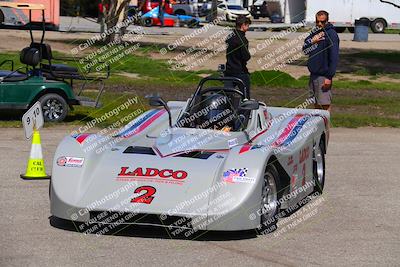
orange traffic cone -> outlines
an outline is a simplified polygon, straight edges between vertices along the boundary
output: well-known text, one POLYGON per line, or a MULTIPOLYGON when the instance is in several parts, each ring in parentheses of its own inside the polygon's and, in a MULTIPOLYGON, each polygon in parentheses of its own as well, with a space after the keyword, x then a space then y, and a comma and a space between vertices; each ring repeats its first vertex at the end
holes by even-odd
POLYGON ((39 131, 35 130, 34 130, 33 134, 32 143, 30 154, 25 175, 20 174, 22 175, 19 176, 23 179, 29 180, 44 179, 50 179, 51 176, 47 175, 45 171, 45 167, 42 152, 40 136, 39 131))

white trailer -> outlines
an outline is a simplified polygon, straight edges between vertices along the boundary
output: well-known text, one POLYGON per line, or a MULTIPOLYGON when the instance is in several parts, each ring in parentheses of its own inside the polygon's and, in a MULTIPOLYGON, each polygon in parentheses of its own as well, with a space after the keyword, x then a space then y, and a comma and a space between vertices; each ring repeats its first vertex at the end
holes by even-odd
POLYGON ((373 32, 379 33, 384 32, 385 28, 394 29, 400 29, 400 0, 267 0, 268 5, 274 2, 277 4, 277 13, 284 17, 284 23, 288 25, 305 21, 309 25, 315 25, 315 14, 320 10, 325 10, 330 13, 330 21, 336 27, 338 32, 343 31, 348 27, 351 32, 354 28, 354 24, 355 20, 366 18, 370 21, 370 25, 373 32))
POLYGON ((330 13, 330 20, 338 29, 338 31, 345 30, 346 27, 353 28, 355 20, 366 18, 370 20, 370 25, 373 32, 378 33, 382 33, 387 28, 400 29, 400 0, 331 0, 327 1, 315 0, 307 0, 306 15, 306 21, 310 23, 315 23, 315 13, 322 9, 330 13))

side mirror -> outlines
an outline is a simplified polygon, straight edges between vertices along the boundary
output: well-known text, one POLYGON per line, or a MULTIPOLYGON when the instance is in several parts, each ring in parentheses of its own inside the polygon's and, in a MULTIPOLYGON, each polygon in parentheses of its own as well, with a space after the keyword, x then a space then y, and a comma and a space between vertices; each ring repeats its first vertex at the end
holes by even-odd
POLYGON ((242 102, 239 107, 239 109, 244 110, 258 110, 259 108, 259 102, 255 100, 247 100, 243 102, 242 102))
POLYGON ((149 105, 153 107, 163 107, 167 110, 169 117, 169 125, 172 129, 172 119, 170 110, 167 104, 162 97, 161 97, 157 95, 148 95, 144 97, 148 99, 149 99, 149 105))
POLYGON ((149 105, 153 107, 161 107, 161 106, 165 107, 166 105, 165 101, 159 96, 147 96, 145 97, 149 99, 149 105))

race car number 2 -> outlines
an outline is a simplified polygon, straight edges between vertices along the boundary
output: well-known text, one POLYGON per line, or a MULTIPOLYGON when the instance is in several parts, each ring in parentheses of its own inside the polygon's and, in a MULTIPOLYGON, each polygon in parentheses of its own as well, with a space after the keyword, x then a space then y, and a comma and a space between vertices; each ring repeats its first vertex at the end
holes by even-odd
POLYGON ((153 202, 154 196, 152 196, 156 193, 156 189, 154 187, 150 186, 143 186, 136 188, 134 192, 136 194, 142 194, 136 197, 131 200, 131 203, 136 203, 151 204, 152 200, 153 202))

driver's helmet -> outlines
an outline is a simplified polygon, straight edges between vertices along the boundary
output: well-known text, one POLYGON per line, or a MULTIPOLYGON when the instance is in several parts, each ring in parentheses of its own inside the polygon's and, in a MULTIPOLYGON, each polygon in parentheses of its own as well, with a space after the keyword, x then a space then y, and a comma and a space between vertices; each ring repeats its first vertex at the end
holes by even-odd
POLYGON ((231 102, 227 96, 220 94, 213 94, 204 98, 201 104, 201 109, 202 115, 201 125, 199 125, 201 128, 216 129, 220 130, 233 125, 234 112, 231 106, 231 102))

